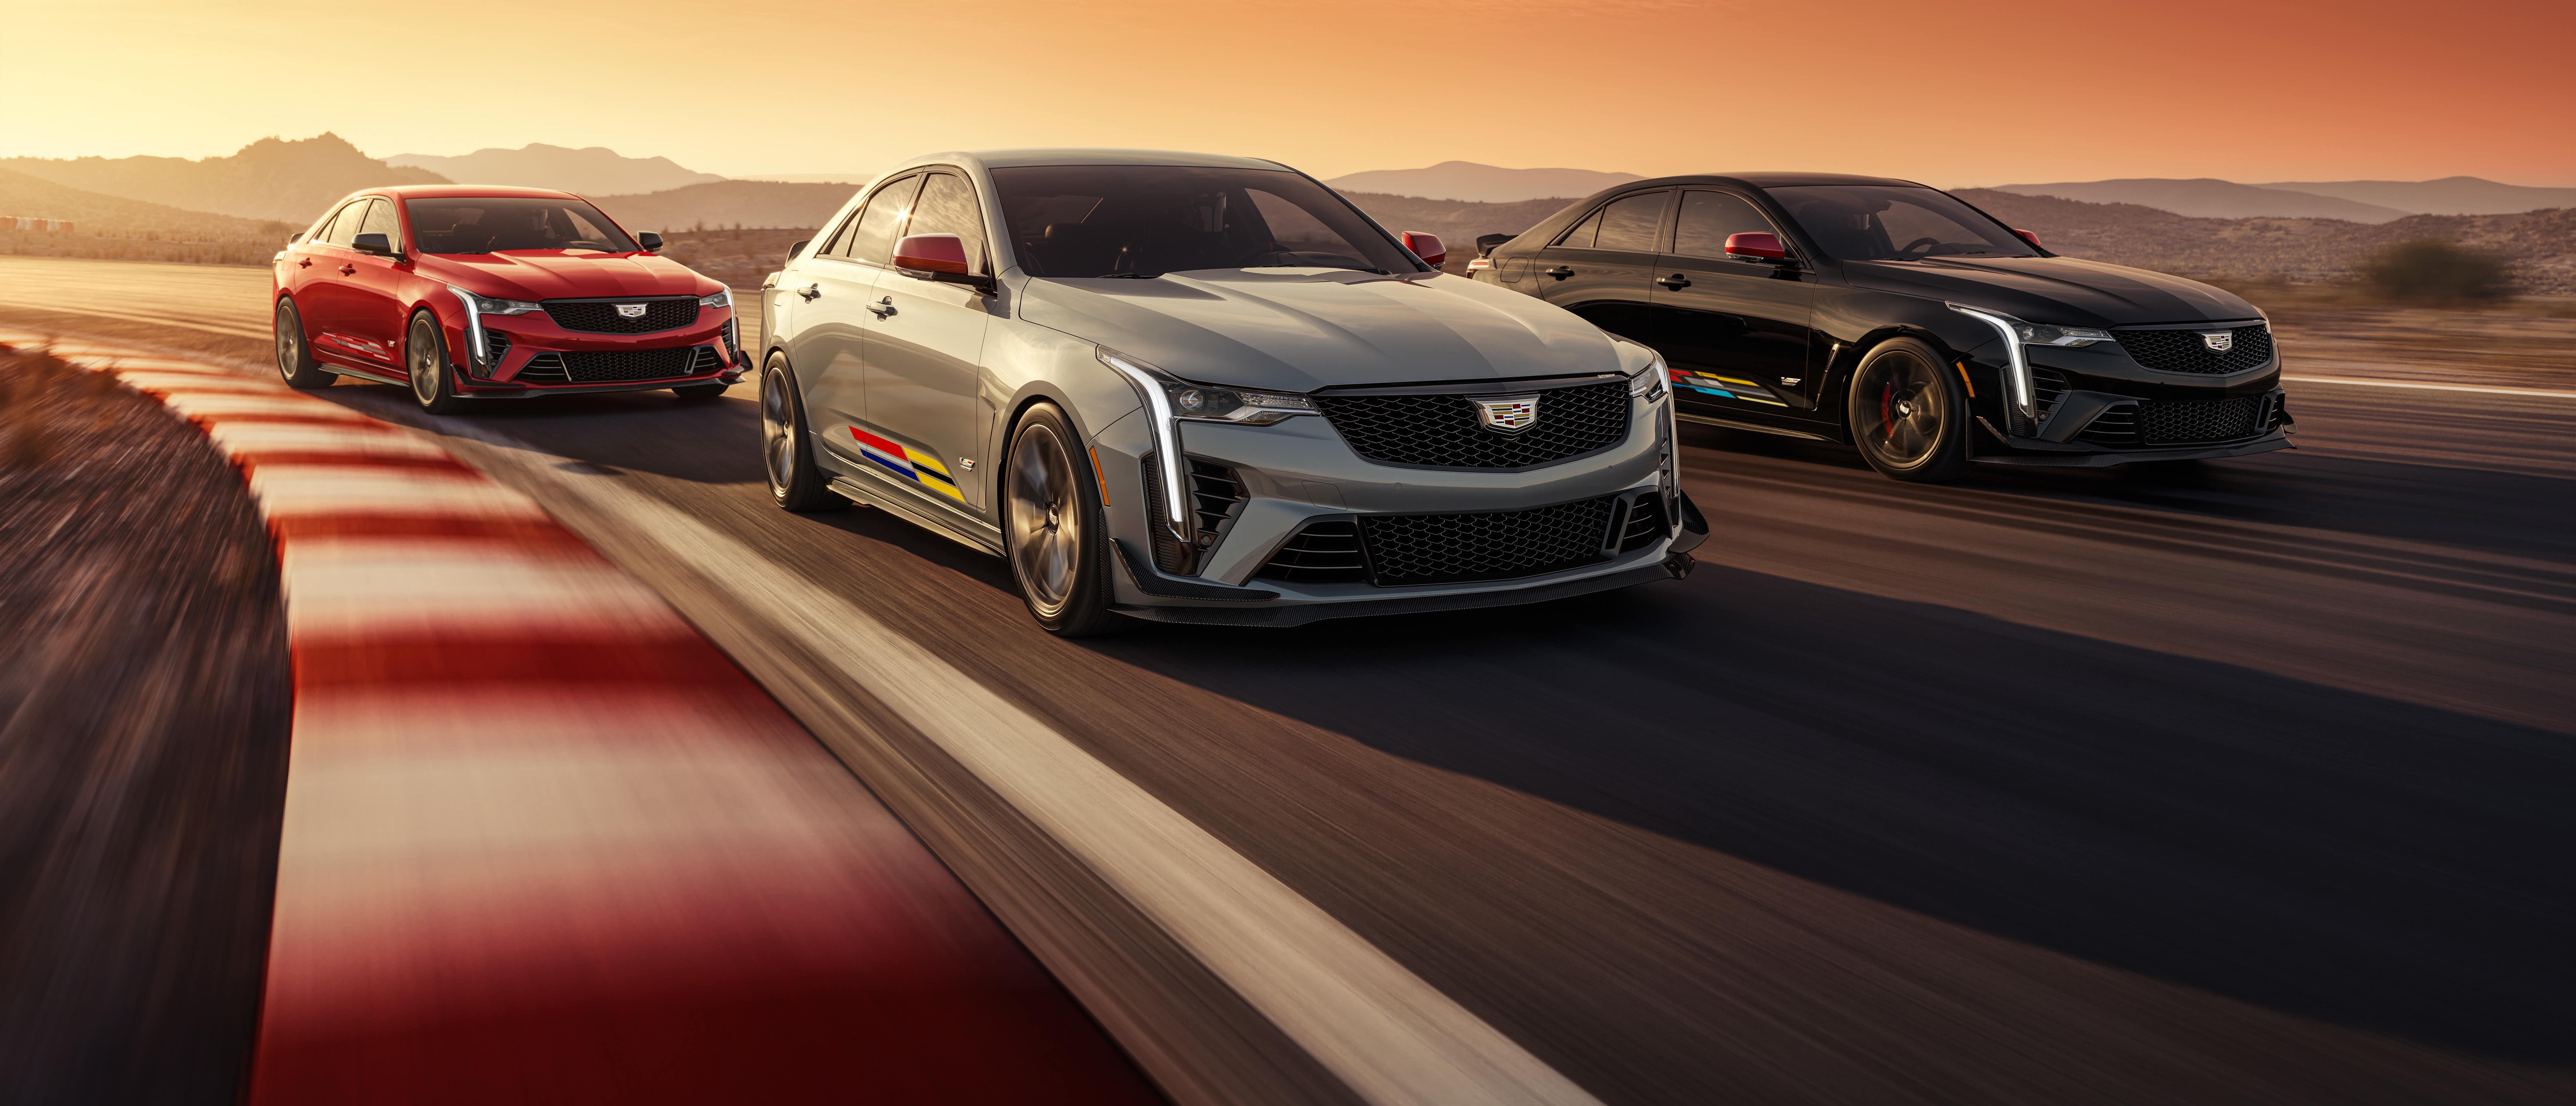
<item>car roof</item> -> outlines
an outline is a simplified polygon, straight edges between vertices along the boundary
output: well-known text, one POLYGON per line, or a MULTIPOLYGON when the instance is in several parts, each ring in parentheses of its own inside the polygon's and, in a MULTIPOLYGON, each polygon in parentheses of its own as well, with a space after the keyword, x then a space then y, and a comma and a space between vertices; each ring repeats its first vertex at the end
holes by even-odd
POLYGON ((404 198, 581 198, 568 191, 520 186, 441 184, 392 186, 361 190, 366 194, 381 194, 404 198))
POLYGON ((1237 156, 1180 151, 1102 148, 1019 148, 952 152, 905 159, 903 167, 939 162, 977 164, 990 168, 1050 166, 1117 165, 1227 168, 1242 168, 1279 171, 1286 167, 1270 160, 1237 156))
POLYGON ((1874 176, 1810 172, 1756 171, 1681 175, 1634 181, 1618 186, 1620 190, 1682 184, 1734 184, 1759 188, 1811 185, 1870 185, 1916 187, 1929 187, 1913 181, 1874 176))

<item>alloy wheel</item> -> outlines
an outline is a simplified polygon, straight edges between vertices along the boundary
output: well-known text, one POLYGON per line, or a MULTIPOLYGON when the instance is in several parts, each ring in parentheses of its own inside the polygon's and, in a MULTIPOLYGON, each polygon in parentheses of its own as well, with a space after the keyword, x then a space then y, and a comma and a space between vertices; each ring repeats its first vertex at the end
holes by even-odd
POLYGON ((290 309, 281 305, 276 315, 274 328, 277 364, 282 377, 291 381, 302 363, 300 329, 290 309))
POLYGON ((443 368, 437 349, 437 335, 424 318, 414 322, 406 348, 409 382, 416 398, 424 407, 437 402, 441 386, 440 374, 443 368))
POLYGON ((1895 468, 1911 468, 1927 462, 1939 446, 1948 416, 1948 394, 1934 368, 1917 354, 1901 349, 1882 354, 1865 366, 1862 378, 1855 389, 1857 424, 1853 429, 1858 442, 1884 463, 1895 468))
POLYGON ((1064 609, 1074 590, 1082 548, 1082 512, 1075 494, 1074 470, 1066 447, 1049 426, 1030 424, 1014 443, 1007 477, 1011 564, 1032 606, 1043 617, 1053 617, 1064 609))
POLYGON ((795 475, 796 452, 793 431, 793 410, 784 374, 774 367, 763 373, 761 389, 762 431, 762 454, 767 475, 774 493, 783 495, 795 475))

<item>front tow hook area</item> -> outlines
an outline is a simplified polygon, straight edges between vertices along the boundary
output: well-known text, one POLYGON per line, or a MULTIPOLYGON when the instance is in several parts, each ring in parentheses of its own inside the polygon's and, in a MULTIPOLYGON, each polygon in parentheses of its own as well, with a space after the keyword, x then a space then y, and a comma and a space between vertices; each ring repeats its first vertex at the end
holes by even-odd
POLYGON ((1663 560, 1662 566, 1672 579, 1677 580, 1687 579, 1695 567, 1696 561, 1689 553, 1672 553, 1663 560))

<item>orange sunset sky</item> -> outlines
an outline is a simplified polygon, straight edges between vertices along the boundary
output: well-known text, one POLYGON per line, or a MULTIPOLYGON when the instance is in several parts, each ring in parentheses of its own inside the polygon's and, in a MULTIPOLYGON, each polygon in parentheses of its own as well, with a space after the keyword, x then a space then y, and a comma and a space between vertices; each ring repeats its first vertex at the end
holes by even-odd
POLYGON ((1656 0, 1289 0, 1260 4, 1150 0, 890 0, 873 3, 445 0, 431 5, 175 0, 0 0, 12 47, 0 71, 0 156, 217 155, 261 137, 337 132, 376 156, 527 144, 600 145, 727 175, 866 171, 917 151, 1021 145, 1104 145, 1195 149, 1276 157, 1322 176, 1451 160, 1643 172, 1786 168, 1882 173, 1951 186, 2137 176, 2214 176, 2246 181, 2427 178, 2464 173, 2527 185, 2576 184, 2576 0, 2355 3, 2188 0, 2164 3, 2070 4, 2009 0, 1679 3, 1656 0))

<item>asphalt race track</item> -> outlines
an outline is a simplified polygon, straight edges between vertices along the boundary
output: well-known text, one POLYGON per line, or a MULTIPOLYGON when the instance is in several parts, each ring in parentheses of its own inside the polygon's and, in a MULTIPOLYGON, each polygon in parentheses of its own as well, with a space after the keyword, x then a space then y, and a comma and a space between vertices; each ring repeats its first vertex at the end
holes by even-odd
MULTIPOLYGON (((399 390, 345 382, 322 396, 450 435, 461 456, 535 496, 696 621, 902 816, 1179 1100, 1349 1102, 1352 1094, 1280 1024, 1243 973, 1193 953, 1188 919, 1130 894, 882 687, 817 610, 851 611, 1097 760, 1603 1102, 2540 1102, 2576 1099, 2576 1003, 2567 976, 2576 764, 2576 398, 2291 383, 2300 450, 2155 472, 1990 472, 1938 489, 1893 484, 1835 448, 1690 427, 1686 484, 1714 527, 1691 579, 1537 606, 1255 631, 1159 626, 1085 643, 1051 640, 1026 619, 1001 564, 868 509, 799 516, 775 510, 762 488, 752 387, 699 407, 656 393, 513 404, 450 420, 404 411, 399 390)), ((67 281, 29 282, 23 261, 0 272, 6 318, 151 341, 131 304, 162 304, 223 328, 165 329, 168 344, 253 362, 266 357, 260 273, 129 265, 114 280, 125 317, 86 315, 67 281)))

